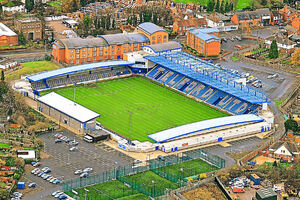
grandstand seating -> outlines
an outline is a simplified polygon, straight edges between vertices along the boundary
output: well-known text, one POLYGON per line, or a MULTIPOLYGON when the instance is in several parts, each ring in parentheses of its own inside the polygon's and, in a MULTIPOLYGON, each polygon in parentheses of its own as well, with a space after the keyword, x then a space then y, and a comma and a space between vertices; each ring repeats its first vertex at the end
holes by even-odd
POLYGON ((235 114, 256 114, 262 107, 258 104, 253 104, 234 96, 205 84, 174 71, 165 68, 161 66, 156 66, 146 74, 146 77, 166 85, 183 93, 197 98, 215 107, 223 109, 235 114))
POLYGON ((107 67, 109 68, 104 68, 92 70, 90 70, 74 73, 68 75, 64 75, 36 82, 32 82, 31 85, 34 90, 40 90, 49 89, 53 88, 60 87, 72 84, 78 84, 90 81, 99 80, 110 77, 115 77, 128 74, 131 74, 131 70, 127 67, 107 67))

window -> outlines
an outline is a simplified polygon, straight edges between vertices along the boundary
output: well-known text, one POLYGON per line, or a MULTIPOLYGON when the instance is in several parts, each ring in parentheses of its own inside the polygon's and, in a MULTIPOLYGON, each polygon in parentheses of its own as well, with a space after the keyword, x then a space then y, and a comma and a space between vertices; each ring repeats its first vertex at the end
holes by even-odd
POLYGON ((79 58, 79 54, 78 55, 77 53, 76 58, 79 58))
POLYGON ((78 49, 77 48, 76 53, 79 53, 81 51, 78 49))
POLYGON ((153 35, 152 40, 155 40, 155 36, 154 37, 153 35))
POLYGON ((159 37, 158 35, 158 39, 161 39, 160 35, 159 37))
POLYGON ((114 46, 111 46, 111 49, 114 49, 114 46))
POLYGON ((123 53, 126 53, 126 49, 125 50, 124 48, 123 53))
POLYGON ((92 59, 88 58, 87 57, 87 61, 90 61, 92 59))
POLYGON ((37 23, 36 28, 39 28, 40 26, 40 24, 38 24, 37 23))
POLYGON ((100 51, 104 50, 103 49, 103 47, 100 47, 100 51))
POLYGON ((99 55, 102 56, 103 54, 102 50, 101 52, 100 50, 99 55))
POLYGON ((124 44, 123 47, 126 48, 127 48, 127 44, 124 44))
POLYGON ((97 50, 95 46, 93 49, 93 51, 96 51, 97 50))
POLYGON ((107 54, 107 51, 105 51, 105 54, 107 54))
POLYGON ((96 57, 94 57, 93 60, 96 60, 96 57))
POLYGON ((166 35, 162 37, 165 39, 168 37, 166 35))
POLYGON ((93 56, 96 56, 96 52, 95 53, 94 51, 93 56))
POLYGON ((87 50, 84 48, 81 50, 84 52, 87 50))
POLYGON ((82 57, 85 57, 85 54, 82 54, 82 57))
POLYGON ((281 153, 285 153, 285 150, 281 150, 281 153))
POLYGON ((73 50, 70 50, 70 53, 73 53, 73 50))
POLYGON ((91 56, 90 52, 89 54, 88 52, 88 56, 91 56))
POLYGON ((79 60, 76 60, 76 63, 79 64, 79 60))
POLYGON ((73 60, 72 61, 71 59, 70 64, 73 64, 73 60))
POLYGON ((105 59, 108 59, 108 56, 105 56, 105 59))
POLYGON ((85 59, 82 59, 82 63, 86 62, 85 61, 85 59))
POLYGON ((119 51, 120 51, 120 48, 116 49, 119 51))
POLYGON ((137 47, 137 43, 136 44, 135 42, 134 47, 137 47))
POLYGON ((70 55, 70 58, 73 58, 73 55, 70 55))
POLYGON ((114 54, 114 51, 112 51, 112 54, 114 54))

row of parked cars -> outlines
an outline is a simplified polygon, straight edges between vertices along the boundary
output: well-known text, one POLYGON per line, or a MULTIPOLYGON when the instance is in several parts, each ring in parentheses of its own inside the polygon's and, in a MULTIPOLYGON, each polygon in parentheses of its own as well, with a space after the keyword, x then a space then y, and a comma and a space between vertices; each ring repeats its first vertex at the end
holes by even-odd
POLYGON ((76 175, 80 175, 80 178, 85 178, 89 176, 89 173, 93 171, 93 169, 91 168, 86 168, 82 170, 80 169, 77 170, 73 173, 76 175))
POLYGON ((240 41, 242 40, 242 38, 238 36, 234 36, 230 38, 222 38, 221 40, 222 42, 226 42, 230 40, 233 41, 237 40, 240 41))
POLYGON ((67 196, 69 195, 67 195, 63 192, 59 190, 54 192, 53 191, 52 196, 59 199, 70 200, 72 199, 67 196))
POLYGON ((37 168, 34 169, 30 172, 33 174, 44 179, 45 180, 51 182, 49 183, 58 184, 62 182, 60 179, 59 179, 48 173, 52 172, 51 171, 51 170, 49 167, 45 167, 41 169, 37 168))
POLYGON ((72 140, 69 138, 59 133, 57 133, 53 136, 56 137, 55 142, 56 143, 60 143, 64 142, 68 144, 70 146, 69 151, 76 151, 77 149, 78 144, 79 146, 79 142, 74 139, 75 140, 72 140))

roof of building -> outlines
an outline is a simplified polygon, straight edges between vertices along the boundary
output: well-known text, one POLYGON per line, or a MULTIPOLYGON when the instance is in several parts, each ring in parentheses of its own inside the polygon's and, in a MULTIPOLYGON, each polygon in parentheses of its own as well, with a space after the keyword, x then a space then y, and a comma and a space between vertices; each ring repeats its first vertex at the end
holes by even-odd
POLYGON ((281 16, 279 11, 278 10, 275 10, 271 11, 274 17, 275 16, 276 17, 281 16))
POLYGON ((149 39, 145 36, 143 34, 135 33, 130 34, 118 33, 120 34, 115 34, 103 35, 97 36, 101 38, 102 38, 110 45, 131 44, 136 43, 148 43, 149 41, 149 39))
POLYGON ((164 67, 182 74, 190 78, 222 91, 232 95, 248 102, 253 103, 265 103, 270 102, 266 96, 263 92, 257 90, 251 87, 239 84, 235 81, 241 77, 225 69, 210 63, 192 55, 181 51, 179 52, 173 52, 168 53, 162 53, 159 55, 153 55, 145 56, 144 58, 164 67))
POLYGON ((264 188, 266 189, 261 189, 256 192, 257 194, 258 195, 259 195, 261 199, 267 199, 267 198, 276 196, 277 198, 277 193, 272 190, 274 189, 270 188, 264 188))
POLYGON ((229 21, 230 19, 229 17, 224 15, 220 13, 215 13, 208 15, 207 18, 208 19, 216 23, 218 23, 224 21, 229 21))
POLYGON ((56 41, 55 44, 62 47, 62 48, 64 47, 60 45, 60 41, 64 46, 65 47, 69 48, 68 49, 88 47, 95 47, 108 46, 107 42, 102 38, 89 37, 84 39, 80 38, 76 38, 62 39, 56 41))
POLYGON ((167 32, 167 31, 156 25, 150 22, 145 22, 143 23, 138 25, 137 28, 140 29, 149 35, 151 35, 155 33, 155 32, 162 31, 167 32))
POLYGON ((247 114, 243 115, 229 116, 225 117, 217 118, 201 121, 193 123, 180 126, 162 131, 147 136, 156 142, 160 143, 165 142, 171 140, 180 138, 180 137, 195 133, 206 130, 222 127, 233 125, 251 123, 264 121, 264 119, 256 115, 252 114, 247 114))
POLYGON ((2 23, 0 23, 0 36, 15 36, 18 35, 14 32, 12 30, 2 23))
POLYGON ((206 20, 204 19, 206 18, 192 18, 190 19, 182 20, 182 19, 174 21, 178 24, 179 27, 193 27, 206 26, 207 24, 206 20))
POLYGON ((207 33, 203 33, 200 32, 200 33, 194 35, 202 40, 206 41, 208 43, 214 41, 219 41, 220 39, 220 38, 214 35, 206 34, 207 33))
POLYGON ((133 65, 134 63, 122 60, 117 60, 119 61, 110 61, 93 63, 87 64, 79 65, 68 67, 58 69, 50 71, 44 72, 30 76, 27 77, 27 79, 33 82, 37 82, 38 81, 47 79, 52 78, 58 76, 74 73, 82 71, 100 68, 116 66, 124 66, 133 65))
POLYGON ((146 45, 143 47, 147 47, 151 49, 156 53, 167 51, 181 49, 183 48, 181 44, 175 41, 170 41, 166 43, 162 43, 150 45, 146 45))
POLYGON ((41 20, 39 18, 35 17, 29 17, 25 18, 21 18, 16 20, 19 21, 21 23, 26 23, 37 22, 41 22, 41 20))
POLYGON ((236 14, 238 18, 238 20, 245 20, 254 19, 258 19, 264 16, 268 16, 270 15, 270 11, 269 8, 260 8, 262 9, 257 9, 253 11, 248 11, 236 12, 236 14))
POLYGON ((299 150, 296 144, 289 142, 281 141, 279 141, 271 145, 269 149, 271 150, 269 151, 275 151, 282 146, 286 146, 285 147, 289 152, 293 154, 295 153, 299 153, 299 150))
POLYGON ((99 114, 88 109, 54 92, 50 93, 38 98, 38 101, 43 103, 65 114, 70 117, 79 121, 83 123, 94 119, 100 116, 99 114))
POLYGON ((208 34, 211 33, 218 33, 219 31, 219 29, 215 28, 197 28, 199 29, 194 29, 190 30, 190 33, 195 34, 200 33, 204 33, 208 34))

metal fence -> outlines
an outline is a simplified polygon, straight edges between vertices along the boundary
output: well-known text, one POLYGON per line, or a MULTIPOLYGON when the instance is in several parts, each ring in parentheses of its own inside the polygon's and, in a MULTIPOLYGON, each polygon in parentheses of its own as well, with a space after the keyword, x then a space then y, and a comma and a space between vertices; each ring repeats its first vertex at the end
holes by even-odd
MULTIPOLYGON (((122 182, 126 183, 131 186, 131 187, 148 196, 156 197, 162 195, 164 195, 167 191, 163 188, 152 187, 146 186, 142 183, 138 181, 129 179, 127 176, 150 170, 180 186, 184 186, 186 183, 182 174, 167 173, 167 171, 158 169, 167 166, 184 162, 197 159, 201 159, 210 164, 215 166, 219 168, 225 168, 225 160, 202 149, 199 149, 177 154, 164 157, 164 159, 158 159, 149 160, 146 165, 138 166, 134 164, 116 167, 114 169, 106 171, 102 173, 90 176, 86 178, 77 178, 69 180, 63 182, 62 187, 62 191, 70 191, 76 189, 103 183, 109 181, 118 179, 122 182)), ((196 174, 196 171, 187 171, 190 169, 184 169, 191 174, 196 174)))

